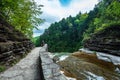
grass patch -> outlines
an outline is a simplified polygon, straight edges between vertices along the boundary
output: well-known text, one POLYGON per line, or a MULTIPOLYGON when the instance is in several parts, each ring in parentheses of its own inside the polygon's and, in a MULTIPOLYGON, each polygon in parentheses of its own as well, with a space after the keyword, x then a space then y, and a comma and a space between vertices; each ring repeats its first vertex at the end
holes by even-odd
POLYGON ((0 64, 0 72, 2 72, 6 70, 6 67, 5 66, 1 66, 0 64))

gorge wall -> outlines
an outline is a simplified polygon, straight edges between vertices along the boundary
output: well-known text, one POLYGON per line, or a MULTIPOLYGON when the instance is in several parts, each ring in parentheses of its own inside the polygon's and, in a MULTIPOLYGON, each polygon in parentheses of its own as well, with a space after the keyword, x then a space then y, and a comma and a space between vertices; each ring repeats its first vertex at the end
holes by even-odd
POLYGON ((61 68, 65 73, 67 75, 71 77, 76 78, 76 80, 120 80, 120 25, 115 24, 117 25, 112 25, 103 29, 100 31, 93 34, 90 38, 85 41, 84 42, 84 48, 78 50, 80 51, 76 52, 75 52, 68 57, 64 60, 59 62, 59 64, 61 67, 61 68))
POLYGON ((4 20, 2 16, 0 16, 0 65, 10 66, 11 65, 16 61, 22 57, 34 47, 34 46, 30 40, 20 32, 14 29, 14 27, 4 20))
POLYGON ((120 25, 111 25, 111 26, 95 34, 92 35, 94 36, 90 36, 92 37, 84 42, 84 47, 94 51, 97 51, 106 53, 118 56, 120 56, 120 25))

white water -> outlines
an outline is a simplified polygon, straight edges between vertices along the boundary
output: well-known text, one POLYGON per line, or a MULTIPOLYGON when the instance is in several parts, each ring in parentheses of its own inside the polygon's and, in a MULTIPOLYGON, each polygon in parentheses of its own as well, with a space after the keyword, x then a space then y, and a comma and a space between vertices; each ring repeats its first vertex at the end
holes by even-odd
MULTIPOLYGON (((67 80, 75 80, 77 79, 73 78, 65 76, 67 80)), ((60 71, 63 75, 64 75, 64 71, 60 71)))
POLYGON ((106 61, 111 62, 115 65, 120 65, 120 57, 112 55, 99 52, 97 52, 97 56, 99 60, 100 59, 106 61))
MULTIPOLYGON (((83 49, 78 49, 81 51, 92 54, 95 53, 96 53, 98 59, 105 60, 103 61, 111 62, 115 65, 120 65, 120 57, 108 54, 104 53, 91 51, 87 49, 81 48, 83 49)), ((101 76, 99 76, 90 72, 86 71, 83 73, 88 79, 89 80, 106 80, 101 76)), ((66 53, 68 54, 65 53, 63 54, 59 53, 62 55, 59 56, 60 60, 61 61, 66 59, 70 54, 66 53)), ((74 78, 72 78, 65 76, 68 80, 77 80, 74 78)), ((120 69, 116 67, 115 71, 119 73, 120 73, 120 69)), ((56 55, 59 54, 58 52, 56 55)), ((64 73, 63 71, 62 73, 64 73)))
POLYGON ((85 76, 89 79, 87 80, 106 80, 101 76, 99 76, 87 71, 86 70, 87 76, 85 76))
POLYGON ((67 55, 62 55, 64 56, 59 57, 60 61, 64 60, 69 56, 67 55))
POLYGON ((59 57, 59 61, 65 60, 68 56, 69 58, 69 55, 72 53, 62 52, 60 53, 55 53, 52 55, 59 57))
POLYGON ((81 49, 78 50, 81 51, 82 51, 86 53, 96 53, 98 58, 99 59, 109 62, 111 62, 115 65, 120 65, 120 57, 108 54, 100 52, 98 52, 90 51, 90 50, 85 48, 81 48, 81 49))
POLYGON ((86 48, 82 48, 78 50, 86 53, 94 53, 94 51, 90 51, 90 50, 86 48))

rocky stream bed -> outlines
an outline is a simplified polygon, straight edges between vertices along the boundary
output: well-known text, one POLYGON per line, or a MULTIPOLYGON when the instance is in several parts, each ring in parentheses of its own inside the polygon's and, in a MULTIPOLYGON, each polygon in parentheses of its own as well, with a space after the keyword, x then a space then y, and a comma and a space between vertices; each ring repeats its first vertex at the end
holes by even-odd
POLYGON ((64 73, 66 76, 72 77, 77 79, 75 80, 120 80, 120 73, 116 71, 116 68, 120 69, 120 65, 114 65, 113 63, 98 59, 97 55, 95 54, 90 54, 83 52, 78 52, 80 51, 76 52, 70 55, 70 56, 63 60, 57 63, 61 66, 61 69, 64 73))

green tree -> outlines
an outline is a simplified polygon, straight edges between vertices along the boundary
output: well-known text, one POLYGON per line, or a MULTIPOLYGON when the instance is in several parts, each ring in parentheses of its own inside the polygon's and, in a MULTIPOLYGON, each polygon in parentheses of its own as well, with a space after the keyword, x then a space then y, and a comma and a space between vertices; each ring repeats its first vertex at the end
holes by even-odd
POLYGON ((40 36, 39 40, 41 43, 43 39, 46 43, 48 43, 49 47, 49 51, 56 52, 72 52, 76 50, 77 50, 82 47, 85 40, 90 39, 93 34, 98 32, 99 31, 103 30, 107 27, 109 27, 109 25, 113 25, 120 24, 120 7, 119 9, 120 4, 119 0, 101 0, 95 7, 95 8, 88 13, 83 13, 85 14, 79 13, 74 17, 70 16, 65 19, 64 17, 60 22, 56 22, 50 25, 50 27, 46 30, 45 30, 44 34, 40 36))
POLYGON ((0 5, 1 3, 0 7, 0 11, 1 15, 3 15, 6 20, 14 26, 15 26, 15 28, 23 33, 28 37, 31 38, 33 33, 33 28, 38 28, 35 26, 38 26, 43 20, 39 18, 39 15, 42 13, 41 10, 42 5, 37 5, 34 0, 1 0, 0 3, 1 1, 0 5))

